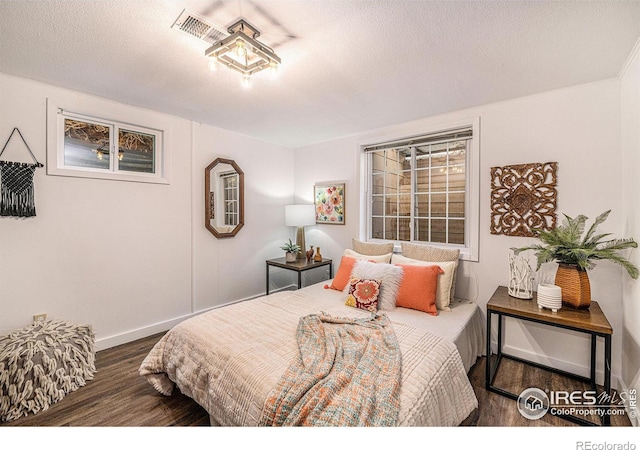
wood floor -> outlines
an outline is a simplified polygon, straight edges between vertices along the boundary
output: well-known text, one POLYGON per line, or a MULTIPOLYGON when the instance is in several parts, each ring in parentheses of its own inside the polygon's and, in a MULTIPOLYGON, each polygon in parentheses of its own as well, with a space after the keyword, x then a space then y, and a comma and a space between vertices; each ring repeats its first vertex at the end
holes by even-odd
POLYGON ((96 373, 94 379, 76 391, 69 394, 61 401, 51 406, 47 411, 21 418, 3 425, 24 426, 170 426, 210 425, 207 412, 189 398, 176 391, 170 398, 161 395, 142 377, 138 375, 138 369, 143 359, 163 334, 159 334, 96 353, 96 373))
MULTIPOLYGON (((92 426, 109 427, 188 426, 210 425, 206 411, 192 400, 176 390, 171 397, 162 396, 142 377, 138 376, 138 367, 151 348, 161 338, 160 334, 99 352, 96 356, 96 376, 87 385, 72 393, 46 411, 7 423, 0 423, 0 426, 88 427, 92 426)), ((520 416, 514 401, 497 394, 487 392, 484 387, 485 358, 480 358, 468 374, 479 402, 479 408, 462 424, 466 426, 509 426, 526 427, 549 426, 576 426, 570 422, 548 414, 541 419, 533 421, 520 416)), ((530 386, 549 386, 553 389, 589 389, 561 376, 504 359, 494 384, 517 393, 530 386)), ((613 426, 631 426, 628 416, 614 416, 611 421, 613 426)))
MULTIPOLYGON (((468 373, 480 407, 462 425, 481 426, 535 427, 562 426, 579 426, 574 423, 548 413, 539 420, 531 420, 523 417, 518 410, 514 400, 492 392, 488 392, 485 388, 485 369, 486 357, 481 357, 468 373)), ((590 385, 570 378, 507 359, 503 358, 494 381, 495 386, 516 394, 530 387, 547 388, 554 391, 580 391, 591 390, 590 385)), ((631 427, 631 422, 626 414, 621 416, 611 416, 611 426, 620 426, 631 427)), ((589 419, 596 424, 600 423, 599 418, 595 417, 589 419)))

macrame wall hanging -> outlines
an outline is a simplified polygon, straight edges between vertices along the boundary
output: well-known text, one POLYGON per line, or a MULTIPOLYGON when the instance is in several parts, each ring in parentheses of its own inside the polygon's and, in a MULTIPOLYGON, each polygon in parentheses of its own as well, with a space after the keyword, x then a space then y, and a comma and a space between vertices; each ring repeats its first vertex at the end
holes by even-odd
POLYGON ((1 157, 14 134, 17 131, 33 160, 35 164, 5 161, 0 161, 0 216, 6 216, 29 217, 36 216, 33 180, 36 168, 44 167, 35 157, 18 128, 14 128, 1 151, 0 156, 1 157))

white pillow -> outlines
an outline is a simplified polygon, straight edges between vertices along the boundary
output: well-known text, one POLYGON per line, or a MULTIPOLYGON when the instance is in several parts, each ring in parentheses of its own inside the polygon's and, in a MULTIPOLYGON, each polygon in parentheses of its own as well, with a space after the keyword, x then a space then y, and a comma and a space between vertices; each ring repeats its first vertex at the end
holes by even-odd
POLYGON ((351 276, 356 278, 381 280, 380 291, 378 302, 378 309, 387 311, 395 309, 396 305, 396 300, 403 274, 402 268, 391 264, 369 262, 360 258, 354 265, 351 276))
POLYGON ((367 255, 356 252, 350 249, 345 249, 343 255, 343 256, 347 256, 358 259, 363 259, 369 261, 373 261, 377 263, 390 263, 391 259, 393 253, 390 253, 382 255, 367 255))
POLYGON ((401 255, 394 254, 391 259, 391 264, 410 265, 421 265, 425 266, 438 265, 444 272, 444 274, 439 274, 437 280, 436 303, 436 308, 443 311, 450 311, 450 294, 457 262, 453 261, 445 262, 432 262, 413 259, 405 257, 401 255))

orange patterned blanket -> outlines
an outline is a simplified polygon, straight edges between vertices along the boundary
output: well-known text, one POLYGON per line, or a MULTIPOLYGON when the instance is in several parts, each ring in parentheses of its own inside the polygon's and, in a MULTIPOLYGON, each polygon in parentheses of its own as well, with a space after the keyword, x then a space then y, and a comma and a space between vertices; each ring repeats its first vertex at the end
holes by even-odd
POLYGON ((369 318, 341 318, 323 314, 311 314, 300 319, 296 335, 299 353, 268 396, 259 424, 269 426, 396 426, 398 421, 401 366, 401 354, 397 338, 387 315, 373 315, 369 318))

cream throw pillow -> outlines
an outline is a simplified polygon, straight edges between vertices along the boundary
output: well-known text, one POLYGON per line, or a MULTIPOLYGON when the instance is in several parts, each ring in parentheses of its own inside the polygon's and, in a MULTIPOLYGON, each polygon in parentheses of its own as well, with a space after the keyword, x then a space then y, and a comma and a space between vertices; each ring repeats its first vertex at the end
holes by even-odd
POLYGON ((362 254, 350 249, 345 249, 343 255, 343 256, 347 256, 358 259, 362 259, 370 261, 373 261, 377 263, 390 263, 392 255, 392 253, 390 253, 379 255, 372 255, 362 254))
POLYGON ((427 266, 438 265, 444 272, 443 274, 439 274, 437 278, 436 303, 436 308, 443 311, 449 311, 451 286, 454 276, 454 271, 457 264, 452 261, 444 262, 424 261, 408 258, 401 255, 397 255, 393 254, 391 261, 392 264, 407 265, 420 265, 427 266))
POLYGON ((360 259, 355 263, 352 272, 352 277, 363 279, 371 279, 380 280, 380 293, 378 299, 378 309, 388 311, 396 308, 396 300, 403 274, 402 268, 391 264, 375 263, 360 259))

